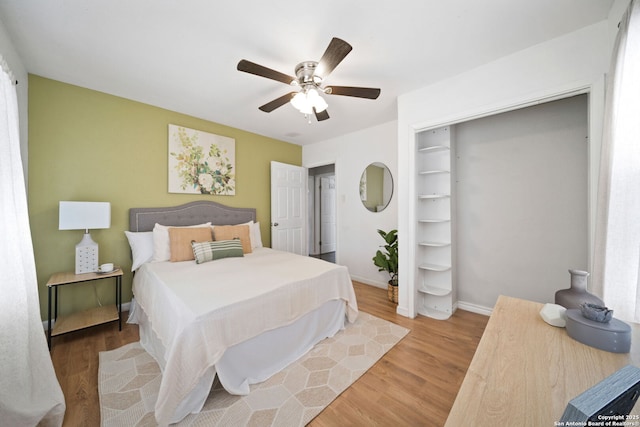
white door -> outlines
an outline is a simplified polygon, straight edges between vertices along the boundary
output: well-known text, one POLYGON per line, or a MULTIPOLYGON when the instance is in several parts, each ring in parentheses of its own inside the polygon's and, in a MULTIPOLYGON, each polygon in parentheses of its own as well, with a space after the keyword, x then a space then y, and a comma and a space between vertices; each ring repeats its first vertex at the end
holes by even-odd
POLYGON ((320 196, 321 200, 320 205, 320 253, 322 254, 336 251, 336 200, 335 175, 329 176, 322 176, 320 180, 320 196))
POLYGON ((307 168, 271 161, 271 244, 273 249, 291 252, 303 255, 308 255, 306 222, 307 216, 307 168))

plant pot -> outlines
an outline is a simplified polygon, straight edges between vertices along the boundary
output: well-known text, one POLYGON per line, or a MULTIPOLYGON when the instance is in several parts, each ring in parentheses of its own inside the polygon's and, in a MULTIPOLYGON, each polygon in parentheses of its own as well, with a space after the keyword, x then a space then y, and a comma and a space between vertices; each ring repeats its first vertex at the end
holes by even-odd
POLYGON ((393 285, 390 281, 388 284, 388 298, 390 302, 397 303, 398 301, 398 285, 393 285))

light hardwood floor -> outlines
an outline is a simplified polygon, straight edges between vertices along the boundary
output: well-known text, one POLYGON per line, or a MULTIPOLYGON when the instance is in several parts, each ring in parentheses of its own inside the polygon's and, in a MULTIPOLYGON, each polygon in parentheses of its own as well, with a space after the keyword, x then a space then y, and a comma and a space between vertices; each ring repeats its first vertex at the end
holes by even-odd
MULTIPOLYGON (((354 282, 355 289, 360 310, 409 328, 411 332, 357 381, 328 406, 310 425, 315 427, 330 426, 443 426, 487 322, 489 317, 459 310, 447 321, 439 321, 420 316, 413 320, 395 314, 396 305, 388 301, 385 290, 354 282)), ((119 333, 116 322, 53 338, 52 360, 66 400, 65 427, 88 426, 100 426, 100 419, 97 386, 98 352, 116 348, 139 339, 137 326, 123 323, 123 330, 119 333)))

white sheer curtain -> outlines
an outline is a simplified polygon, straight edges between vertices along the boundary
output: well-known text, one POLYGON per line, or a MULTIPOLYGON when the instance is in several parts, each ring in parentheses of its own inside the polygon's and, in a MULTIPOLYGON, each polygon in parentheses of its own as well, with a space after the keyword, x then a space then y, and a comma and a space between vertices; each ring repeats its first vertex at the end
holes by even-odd
POLYGON ((593 278, 596 293, 601 295, 606 305, 614 310, 614 316, 621 319, 636 322, 640 321, 640 40, 640 1, 632 0, 620 23, 608 77, 602 155, 598 193, 593 278))
POLYGON ((13 426, 58 426, 62 424, 65 408, 64 398, 52 365, 41 320, 35 265, 28 216, 26 194, 20 151, 17 99, 16 90, 11 73, 0 55, 0 360, 0 425, 13 426))

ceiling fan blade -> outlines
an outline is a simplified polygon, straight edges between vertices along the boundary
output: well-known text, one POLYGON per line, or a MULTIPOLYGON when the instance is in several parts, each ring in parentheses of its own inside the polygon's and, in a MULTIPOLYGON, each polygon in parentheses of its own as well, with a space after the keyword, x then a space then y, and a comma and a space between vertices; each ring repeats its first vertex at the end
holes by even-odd
POLYGON ((321 58, 315 71, 315 74, 322 78, 326 78, 347 55, 352 49, 351 45, 343 40, 334 37, 321 58))
POLYGON ((330 117, 326 109, 321 112, 317 112, 315 108, 313 109, 316 119, 319 121, 323 121, 329 119, 330 117))
POLYGON ((291 98, 298 92, 292 92, 284 95, 259 107, 260 110, 268 113, 282 106, 291 100, 291 98))
POLYGON ((274 80, 287 84, 290 84, 297 79, 296 78, 274 70, 252 62, 244 59, 239 62, 237 66, 237 70, 252 74, 274 80))
POLYGON ((338 95, 355 97, 371 99, 377 99, 380 94, 381 90, 377 88, 353 87, 345 86, 329 86, 325 88, 325 93, 332 95, 338 95))

